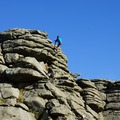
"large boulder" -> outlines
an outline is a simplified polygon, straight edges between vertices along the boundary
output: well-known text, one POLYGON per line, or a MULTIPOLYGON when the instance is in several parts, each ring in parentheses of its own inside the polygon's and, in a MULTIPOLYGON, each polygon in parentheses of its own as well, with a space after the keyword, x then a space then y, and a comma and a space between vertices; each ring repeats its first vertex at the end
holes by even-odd
POLYGON ((43 76, 37 71, 32 69, 24 68, 16 67, 18 68, 8 68, 5 70, 5 74, 8 79, 9 80, 15 82, 27 82, 30 81, 28 82, 35 81, 36 81, 43 78, 43 76))
POLYGON ((24 110, 20 108, 12 107, 8 106, 10 107, 5 107, 1 106, 0 109, 0 119, 3 120, 36 120, 33 114, 25 111, 26 110, 24 110))

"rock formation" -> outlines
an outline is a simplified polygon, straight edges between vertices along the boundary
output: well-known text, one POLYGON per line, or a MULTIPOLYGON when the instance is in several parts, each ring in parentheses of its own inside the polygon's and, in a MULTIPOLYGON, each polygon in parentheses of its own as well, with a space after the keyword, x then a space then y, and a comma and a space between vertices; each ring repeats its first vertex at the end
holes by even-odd
POLYGON ((68 69, 67 62, 68 62, 67 58, 59 47, 56 55, 55 46, 51 43, 53 42, 46 37, 48 37, 47 33, 37 30, 32 30, 22 29, 14 28, 16 29, 11 29, 0 33, 0 120, 80 120, 82 116, 85 116, 85 120, 120 120, 120 106, 119 102, 120 102, 119 96, 120 96, 119 92, 120 84, 118 81, 111 81, 100 79, 90 80, 81 78, 81 79, 76 80, 76 77, 80 74, 72 74, 68 69), (54 78, 50 77, 46 68, 49 64, 51 66, 54 72, 54 78))

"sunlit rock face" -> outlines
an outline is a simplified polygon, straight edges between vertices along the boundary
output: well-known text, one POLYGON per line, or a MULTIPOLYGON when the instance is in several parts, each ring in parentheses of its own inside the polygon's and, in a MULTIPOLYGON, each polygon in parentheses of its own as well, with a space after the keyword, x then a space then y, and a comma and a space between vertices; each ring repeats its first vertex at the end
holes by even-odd
POLYGON ((120 120, 120 104, 119 106, 120 98, 119 100, 120 92, 119 94, 120 83, 101 79, 90 80, 82 78, 77 79, 78 74, 74 74, 69 71, 67 63, 68 61, 66 56, 59 47, 56 54, 56 48, 52 42, 46 32, 44 32, 37 30, 32 30, 15 28, 0 33, 0 119, 3 120, 80 120, 84 116, 86 120, 120 120), (50 76, 47 67, 49 64, 54 72, 54 78, 50 76))

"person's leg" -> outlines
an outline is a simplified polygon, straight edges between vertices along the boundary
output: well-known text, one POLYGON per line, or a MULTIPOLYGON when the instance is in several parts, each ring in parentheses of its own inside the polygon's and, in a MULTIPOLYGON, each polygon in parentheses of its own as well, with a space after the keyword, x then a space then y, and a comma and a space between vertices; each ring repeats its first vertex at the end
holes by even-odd
POLYGON ((60 41, 58 41, 57 49, 61 44, 60 41))
POLYGON ((54 72, 52 70, 51 77, 54 78, 54 72))

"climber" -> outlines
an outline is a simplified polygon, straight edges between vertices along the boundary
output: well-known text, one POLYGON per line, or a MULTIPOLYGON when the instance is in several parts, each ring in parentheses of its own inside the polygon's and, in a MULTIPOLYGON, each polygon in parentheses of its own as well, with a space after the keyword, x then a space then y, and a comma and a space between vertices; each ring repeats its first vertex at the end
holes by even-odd
POLYGON ((48 71, 48 75, 50 78, 54 78, 55 73, 54 72, 51 65, 46 64, 46 70, 48 71))
POLYGON ((49 77, 52 78, 54 78, 54 72, 51 66, 48 68, 48 73, 50 73, 49 77))
POLYGON ((57 46, 57 48, 61 46, 59 45, 62 45, 62 40, 58 35, 57 38, 55 41, 55 46, 57 42, 58 43, 57 46))

